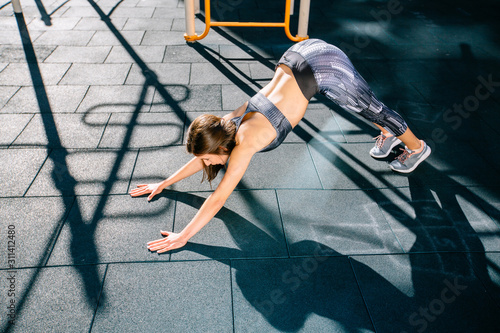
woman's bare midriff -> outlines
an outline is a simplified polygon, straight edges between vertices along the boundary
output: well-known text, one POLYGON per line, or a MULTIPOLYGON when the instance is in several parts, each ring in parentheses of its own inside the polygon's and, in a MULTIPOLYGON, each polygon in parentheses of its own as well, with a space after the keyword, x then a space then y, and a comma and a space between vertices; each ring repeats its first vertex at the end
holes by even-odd
POLYGON ((280 64, 277 68, 274 76, 270 83, 265 86, 260 92, 270 100, 283 114, 289 121, 293 128, 296 126, 304 116, 306 110, 309 102, 304 96, 297 83, 291 69, 284 64, 280 64))

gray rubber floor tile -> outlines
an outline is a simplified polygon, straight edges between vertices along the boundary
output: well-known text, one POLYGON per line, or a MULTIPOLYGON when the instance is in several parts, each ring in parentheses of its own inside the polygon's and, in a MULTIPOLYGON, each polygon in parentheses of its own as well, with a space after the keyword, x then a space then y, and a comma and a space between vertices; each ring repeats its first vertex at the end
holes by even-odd
POLYGON ((461 332, 493 332, 497 330, 500 324, 498 317, 498 309, 474 273, 472 268, 462 254, 415 254, 411 255, 397 255, 354 257, 352 262, 359 285, 377 332, 414 331, 442 332, 446 331, 461 332))
POLYGON ((222 109, 231 112, 245 103, 251 99, 262 87, 261 85, 253 85, 251 84, 243 88, 235 84, 225 84, 221 85, 222 89, 222 109))
POLYGON ((51 31, 46 31, 39 37, 35 40, 34 45, 55 45, 78 46, 83 46, 87 45, 93 36, 95 32, 91 31, 73 31, 69 30, 59 31, 55 30, 53 31, 49 30, 51 31))
POLYGON ((69 215, 62 229, 49 261, 49 265, 81 264, 115 262, 150 261, 165 260, 165 258, 147 250, 147 242, 161 238, 160 230, 171 230, 175 205, 174 201, 162 199, 157 201, 154 205, 148 204, 147 200, 133 198, 128 195, 113 195, 111 196, 87 196, 77 197, 69 215))
POLYGON ((161 332, 165 329, 182 332, 225 332, 232 331, 231 287, 229 267, 225 264, 213 261, 203 261, 195 263, 157 263, 126 265, 127 264, 109 265, 103 290, 106 299, 101 302, 94 321, 93 330, 97 332, 116 330, 123 332, 139 332, 154 331, 161 332))
MULTIPOLYGON (((104 21, 99 18, 95 17, 80 17, 78 23, 73 30, 80 30, 99 31, 103 31, 101 30, 108 31, 110 27, 104 21)), ((111 21, 112 24, 116 29, 121 30, 126 23, 127 18, 113 18, 111 21)), ((117 2, 113 2, 113 7, 115 3, 117 2)), ((122 3, 119 5, 123 5, 123 1, 122 3)))
MULTIPOLYGON (((184 63, 185 62, 194 63, 198 63, 207 62, 208 60, 193 47, 189 45, 168 45, 166 49, 165 56, 163 62, 173 63, 178 62, 184 63)), ((209 49, 213 49, 218 50, 218 45, 204 45, 211 48, 209 49)), ((184 29, 185 31, 185 24, 184 29)))
MULTIPOLYGON (((19 89, 19 87, 15 86, 0 86, 0 110, 12 97, 19 89)), ((1 69, 1 65, 0 67, 1 69)))
POLYGON ((0 199, 0 204, 2 208, 0 211, 1 220, 0 224, 5 233, 2 232, 6 240, 12 240, 11 246, 15 244, 12 258, 16 261, 9 263, 7 254, 0 260, 2 269, 9 268, 11 263, 16 268, 44 266, 52 252, 52 248, 58 236, 65 219, 73 203, 74 198, 66 197, 52 197, 42 198, 4 198, 0 199), (7 237, 12 234, 12 238, 7 237))
POLYGON ((154 89, 153 87, 146 87, 142 85, 129 85, 125 86, 121 85, 113 85, 111 86, 91 86, 82 102, 79 106, 77 112, 86 114, 95 113, 109 113, 132 112, 137 112, 139 108, 139 112, 148 112, 152 101, 154 89), (142 94, 143 96, 141 101, 142 94))
POLYGON ((468 189, 474 197, 475 201, 479 207, 486 212, 495 223, 500 227, 500 200, 499 189, 494 187, 469 187, 468 189))
POLYGON ((150 18, 152 17, 156 7, 150 6, 147 7, 136 7, 132 10, 129 9, 131 8, 122 7, 124 8, 119 7, 114 10, 110 16, 114 18, 118 17, 137 18, 150 18))
MULTIPOLYGON (((96 18, 100 19, 100 16, 98 12, 92 7, 89 4, 85 5, 81 4, 80 6, 76 6, 76 5, 70 7, 60 16, 63 17, 69 17, 90 18, 96 18)), ((109 13, 113 7, 112 5, 109 7, 100 7, 99 5, 100 10, 105 13, 109 13)))
POLYGON ((485 253, 469 253, 465 254, 470 262, 474 267, 476 274, 481 281, 485 287, 490 297, 495 300, 496 304, 500 307, 500 273, 498 269, 500 265, 500 253, 490 252, 485 253))
POLYGON ((334 142, 345 142, 344 134, 338 124, 336 119, 332 113, 328 108, 317 108, 306 111, 304 118, 301 121, 286 138, 285 142, 327 142, 325 141, 334 142))
POLYGON ((191 84, 246 84, 250 75, 249 67, 247 63, 239 63, 230 65, 227 63, 223 62, 215 65, 210 63, 193 63, 191 69, 190 85, 191 84), (237 68, 233 68, 234 65, 237 68))
MULTIPOLYGON (((8 67, 3 70, 0 74, 0 85, 4 86, 8 85, 13 86, 32 86, 33 82, 28 65, 25 63, 10 63, 8 67)), ((70 66, 69 62, 68 64, 38 64, 38 67, 45 85, 57 85, 70 66)), ((34 78, 38 84, 39 77, 34 78)))
MULTIPOLYGON (((164 91, 156 90, 151 109, 151 112, 164 112, 180 110, 187 111, 195 111, 204 112, 214 110, 221 110, 221 85, 192 85, 188 87, 186 86, 177 85, 172 86, 166 85, 164 91)), ((190 112, 186 112, 191 115, 191 119, 194 119, 197 115, 190 112)))
POLYGON ((137 7, 148 7, 165 8, 169 8, 174 9, 180 6, 181 7, 177 0, 142 0, 137 3, 137 7))
MULTIPOLYGON (((187 85, 189 82, 190 65, 188 64, 166 63, 154 63, 147 66, 147 69, 155 75, 154 79, 158 81, 161 84, 170 84, 187 85)), ((131 85, 144 84, 146 79, 142 70, 137 64, 133 64, 129 74, 126 81, 126 85, 131 85)))
POLYGON ((283 144, 278 148, 272 151, 261 154, 259 153, 254 156, 243 178, 238 187, 241 188, 292 188, 315 189, 322 189, 321 184, 312 159, 306 144, 293 143, 295 144, 283 144))
MULTIPOLYGON (((364 144, 339 144, 315 142, 310 142, 310 149, 324 189, 369 189, 408 185, 408 177, 406 176, 394 173, 389 167, 387 161, 381 161, 373 159, 369 155, 369 151, 373 145, 372 143, 364 144)), ((414 173, 416 179, 424 179, 430 181, 421 169, 426 165, 422 164, 414 173)))
POLYGON ((119 85, 125 82, 131 66, 130 64, 73 64, 60 83, 62 85, 119 85))
POLYGON ((57 86, 51 85, 43 88, 23 87, 12 97, 2 110, 2 113, 59 113, 74 113, 83 99, 88 89, 88 86, 57 86), (37 99, 37 95, 45 93, 49 104, 43 103, 37 99), (39 106, 41 102, 43 106, 39 106))
POLYGON ((7 146, 11 144, 17 137, 22 131, 34 115, 18 115, 0 114, 0 123, 3 125, 0 129, 0 146, 7 146))
POLYGON ((136 158, 138 152, 134 151, 127 152, 112 150, 71 150, 66 153, 64 150, 56 149, 51 152, 47 161, 28 192, 28 196, 73 195, 87 195, 107 193, 115 194, 116 193, 122 194, 126 193, 136 158))
MULTIPOLYGON (((186 42, 182 34, 179 34, 179 32, 167 31, 146 31, 140 45, 156 46, 185 45, 186 42)), ((167 11, 171 11, 169 8, 167 11)), ((172 18, 169 15, 168 18, 172 18)), ((159 10, 162 8, 158 9, 159 10)))
MULTIPOLYGON (((16 45, 0 45, 0 62, 6 62, 10 63, 21 62, 26 62, 26 55, 22 46, 20 44, 22 43, 16 43, 16 45)), ((39 62, 43 62, 53 51, 57 46, 37 45, 39 46, 33 46, 39 62)), ((8 64, 6 63, 4 64, 0 64, 0 71, 8 64)))
MULTIPOLYGON (((458 145, 453 143, 453 139, 437 145, 429 159, 425 162, 434 169, 436 173, 440 173, 443 183, 456 184, 464 186, 478 185, 481 186, 500 186, 500 178, 498 177, 499 167, 495 164, 489 163, 496 159, 486 160, 479 155, 474 147, 466 143, 458 145)), ((493 142, 493 146, 497 145, 493 142)))
MULTIPOLYGON (((274 191, 237 191, 232 193, 224 206, 214 218, 186 244, 182 251, 175 252, 171 255, 172 260, 186 260, 261 257, 284 257, 288 256, 276 198, 274 191)), ((176 198, 177 202, 175 218, 175 232, 180 232, 192 219, 210 193, 179 193, 176 198)))
POLYGON ((135 62, 134 57, 138 56, 143 62, 148 63, 158 63, 162 62, 165 52, 165 46, 134 46, 132 51, 128 50, 120 45, 121 46, 114 46, 109 55, 106 59, 106 63, 131 63, 135 62))
POLYGON ((121 148, 126 139, 127 148, 141 148, 166 146, 182 144, 184 128, 184 119, 180 119, 175 113, 168 113, 134 114, 128 113, 126 114, 112 114, 98 148, 121 148))
POLYGON ((374 137, 380 134, 380 130, 379 130, 370 122, 365 119, 358 116, 358 115, 341 110, 335 106, 333 113, 335 120, 336 125, 345 139, 340 142, 347 141, 348 143, 367 142, 373 142, 373 146, 375 144, 374 137))
POLYGON ((110 46, 100 46, 95 47, 85 46, 81 47, 75 46, 58 46, 54 51, 45 61, 47 63, 69 63, 67 62, 76 63, 103 63, 106 58, 111 50, 110 46))
POLYGON ((406 252, 445 251, 499 251, 500 228, 482 209, 477 203, 473 196, 467 189, 457 187, 449 188, 445 191, 436 186, 435 188, 412 187, 408 189, 382 190, 378 193, 383 196, 377 201, 384 215, 406 252))
POLYGON ((27 27, 31 34, 32 31, 45 31, 52 30, 50 31, 59 30, 73 30, 79 21, 81 19, 77 17, 67 18, 58 17, 50 20, 50 25, 49 25, 41 19, 35 19, 30 22, 27 27))
POLYGON ((109 114, 91 114, 87 115, 73 114, 50 114, 44 113, 35 115, 23 132, 13 143, 16 146, 40 146, 54 148, 96 148, 100 140, 106 124, 109 118, 109 114))
POLYGON ((343 255, 356 254, 362 254, 401 253, 403 250, 377 205, 375 192, 371 191, 313 191, 279 190, 278 195, 285 232, 292 256, 313 255, 314 249, 298 246, 309 239, 330 248, 343 255))
POLYGON ((135 30, 137 31, 142 30, 151 31, 155 30, 166 31, 170 31, 173 19, 165 19, 143 18, 128 18, 127 22, 123 28, 124 31, 131 30, 135 30))
POLYGON ((173 18, 185 18, 185 8, 179 7, 174 8, 168 7, 159 7, 154 11, 153 18, 168 18, 166 19, 173 18))
POLYGON ((5 161, 5 163, 0 163, 0 197, 19 196, 23 196, 40 169, 46 158, 47 152, 41 149, 0 149, 0 160, 5 161))
POLYGON ((144 35, 144 31, 121 31, 117 37, 114 32, 105 30, 95 32, 87 46, 117 46, 122 45, 123 42, 116 37, 124 38, 129 47, 131 45, 135 46, 140 44, 142 39, 144 35))
MULTIPOLYGON (((59 267, 28 269, 17 270, 15 275, 16 295, 16 316, 14 325, 8 326, 8 316, 2 316, 0 328, 4 331, 15 332, 54 332, 58 331, 67 332, 89 331, 101 289, 104 272, 104 268, 100 266, 82 266, 78 267, 59 267)), ((1 286, 4 290, 8 290, 8 278, 12 275, 7 271, 0 271, 1 286)), ((2 297, 0 303, 3 308, 7 308, 7 303, 13 298, 2 297)))
POLYGON ((373 328, 353 273, 347 258, 307 257, 299 259, 239 260, 232 261, 234 312, 234 323, 236 332, 361 332, 374 332, 373 328))

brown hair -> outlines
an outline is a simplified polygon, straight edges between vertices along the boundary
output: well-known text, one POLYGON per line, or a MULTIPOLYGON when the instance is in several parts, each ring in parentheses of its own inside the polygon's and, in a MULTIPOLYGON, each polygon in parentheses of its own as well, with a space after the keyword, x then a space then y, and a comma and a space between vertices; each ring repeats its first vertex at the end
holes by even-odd
MULTIPOLYGON (((196 118, 191 124, 188 130, 188 135, 186 145, 187 151, 195 155, 211 154, 224 155, 229 155, 235 146, 236 125, 230 121, 226 121, 222 118, 214 115, 205 114, 196 118)), ((224 165, 204 165, 202 182, 206 179, 210 182, 215 178, 224 165)))

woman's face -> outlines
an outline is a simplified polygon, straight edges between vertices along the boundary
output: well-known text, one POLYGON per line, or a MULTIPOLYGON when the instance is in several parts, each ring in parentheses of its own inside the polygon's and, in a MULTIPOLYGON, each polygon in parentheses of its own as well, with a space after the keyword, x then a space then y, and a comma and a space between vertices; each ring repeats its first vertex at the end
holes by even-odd
POLYGON ((219 164, 221 165, 225 165, 229 157, 229 155, 224 155, 208 154, 205 154, 197 156, 199 158, 203 161, 206 166, 219 164))

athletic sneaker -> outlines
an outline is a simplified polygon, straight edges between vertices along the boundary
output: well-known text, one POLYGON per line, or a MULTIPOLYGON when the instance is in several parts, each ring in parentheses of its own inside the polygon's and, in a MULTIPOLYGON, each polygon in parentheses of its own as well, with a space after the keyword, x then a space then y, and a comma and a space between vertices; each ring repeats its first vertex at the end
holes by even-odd
POLYGON ((397 157, 394 161, 390 163, 390 168, 394 171, 403 173, 407 173, 411 172, 422 162, 429 156, 431 152, 430 148, 424 141, 420 140, 423 147, 419 152, 413 151, 409 149, 405 146, 405 149, 402 149, 403 153, 397 157))
POLYGON ((402 142, 395 136, 385 136, 382 132, 379 136, 375 137, 376 141, 375 145, 370 151, 370 155, 375 158, 384 158, 388 156, 391 152, 394 147, 402 142))

